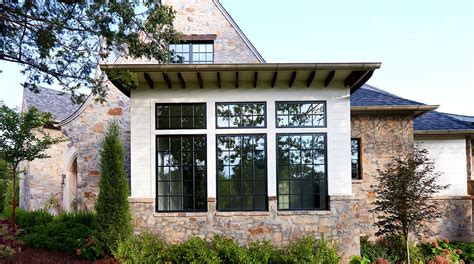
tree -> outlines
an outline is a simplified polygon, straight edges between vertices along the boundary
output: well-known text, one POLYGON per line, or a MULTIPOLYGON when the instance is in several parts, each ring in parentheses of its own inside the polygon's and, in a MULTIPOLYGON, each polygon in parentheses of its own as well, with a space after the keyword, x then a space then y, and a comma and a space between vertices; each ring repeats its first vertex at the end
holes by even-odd
POLYGON ((409 244, 409 235, 412 234, 418 236, 425 234, 429 229, 428 223, 443 215, 438 211, 439 205, 435 199, 432 199, 433 195, 449 186, 438 185, 437 179, 441 174, 435 170, 434 162, 428 158, 428 151, 417 147, 414 152, 404 157, 399 157, 392 160, 382 169, 377 169, 378 175, 375 177, 378 183, 374 186, 376 191, 376 196, 375 207, 370 211, 378 213, 376 225, 379 229, 375 235, 402 236, 406 242, 407 258, 408 263, 410 263, 409 244))
POLYGON ((98 227, 98 238, 111 251, 115 250, 118 242, 129 237, 132 234, 133 228, 131 220, 130 206, 128 200, 128 183, 125 168, 124 154, 123 145, 119 137, 119 124, 115 121, 109 123, 106 135, 104 141, 100 161, 101 175, 99 183, 99 193, 97 202, 95 207, 97 215, 98 227))
POLYGON ((0 152, 4 154, 4 159, 8 164, 11 171, 12 191, 12 226, 15 227, 16 193, 17 169, 20 163, 24 161, 31 161, 35 159, 41 159, 50 157, 44 152, 52 145, 64 141, 63 137, 53 138, 43 129, 46 125, 51 125, 52 117, 51 113, 42 113, 33 107, 24 112, 19 113, 5 106, 0 107, 0 108, 0 152))
MULTIPOLYGON (((23 73, 27 75, 27 81, 23 85, 37 91, 36 84, 44 83, 51 84, 57 81, 62 87, 64 92, 70 92, 74 102, 81 102, 85 96, 78 90, 84 87, 89 88, 103 99, 106 93, 103 87, 105 76, 94 76, 98 64, 113 55, 126 53, 130 58, 145 58, 151 60, 155 60, 159 63, 168 61, 168 43, 178 41, 179 35, 172 26, 175 14, 171 7, 162 5, 160 1, 155 0, 133 1, 119 1, 115 0, 103 1, 63 0, 54 1, 44 0, 27 0, 23 1, 0 1, 0 60, 18 63, 24 66, 23 73)), ((134 78, 127 72, 121 74, 117 74, 115 78, 134 78)))

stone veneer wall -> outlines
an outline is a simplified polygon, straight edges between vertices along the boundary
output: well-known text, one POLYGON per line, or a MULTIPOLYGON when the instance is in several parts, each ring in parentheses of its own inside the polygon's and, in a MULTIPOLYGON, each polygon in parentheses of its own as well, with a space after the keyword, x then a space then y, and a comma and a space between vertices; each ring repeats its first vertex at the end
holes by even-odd
POLYGON ((443 239, 447 238, 451 241, 460 241, 471 242, 473 241, 472 232, 472 200, 470 196, 455 196, 453 197, 449 196, 447 197, 438 197, 437 200, 439 204, 439 209, 443 216, 443 217, 434 221, 430 222, 430 227, 432 232, 428 234, 430 239, 437 238, 443 239))
POLYGON ((92 209, 98 194, 98 183, 100 175, 100 169, 99 165, 102 143, 107 127, 107 122, 114 119, 119 121, 121 136, 125 149, 126 169, 129 176, 130 174, 130 114, 129 103, 130 99, 124 95, 114 87, 109 86, 107 101, 102 103, 92 100, 79 115, 69 123, 64 125, 62 128, 63 133, 70 139, 77 152, 77 193, 80 203, 80 209, 92 209))
POLYGON ((351 115, 351 134, 352 138, 360 138, 361 142, 361 156, 362 180, 353 181, 353 193, 360 200, 359 209, 359 219, 361 231, 361 236, 366 236, 373 237, 376 231, 373 225, 376 216, 368 211, 372 208, 371 204, 375 199, 375 192, 370 186, 376 183, 374 177, 377 173, 376 169, 387 163, 391 157, 407 154, 413 150, 414 142, 412 116, 381 115, 351 115))
POLYGON ((269 212, 217 212, 215 198, 208 198, 208 212, 190 213, 155 213, 155 199, 151 198, 145 199, 130 198, 134 225, 137 232, 148 230, 160 236, 167 241, 173 243, 181 242, 195 236, 207 239, 211 239, 213 235, 220 234, 233 239, 242 244, 257 240, 269 240, 279 247, 288 245, 290 241, 305 235, 325 236, 334 239, 338 245, 340 254, 344 254, 345 263, 351 255, 359 254, 360 247, 359 236, 360 231, 357 221, 358 208, 357 203, 353 196, 331 196, 330 201, 330 211, 278 211, 276 197, 269 197, 269 212))
MULTIPOLYGON (((67 147, 67 142, 63 142, 51 146, 45 153, 51 157, 44 159, 39 159, 29 162, 25 162, 20 165, 20 203, 20 207, 26 210, 34 210, 43 208, 50 197, 54 194, 61 202, 62 196, 62 189, 63 159, 63 154, 67 147)), ((63 136, 60 130, 45 128, 45 132, 49 133, 53 137, 58 137, 63 136)))

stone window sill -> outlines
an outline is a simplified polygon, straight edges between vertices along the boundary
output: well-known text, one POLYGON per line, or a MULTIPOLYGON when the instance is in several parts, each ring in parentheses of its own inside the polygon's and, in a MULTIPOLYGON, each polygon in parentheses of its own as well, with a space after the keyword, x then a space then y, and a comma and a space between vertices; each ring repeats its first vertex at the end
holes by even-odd
POLYGON ((268 216, 271 214, 267 211, 241 211, 239 212, 216 212, 215 215, 218 216, 226 217, 239 216, 268 216))
POLYGON ((363 180, 361 179, 359 180, 352 180, 352 184, 362 184, 363 182, 363 180))
POLYGON ((206 217, 208 214, 208 212, 164 212, 160 213, 154 212, 153 215, 153 217, 206 217))
POLYGON ((285 216, 300 215, 331 215, 331 211, 279 211, 278 210, 277 215, 285 216))

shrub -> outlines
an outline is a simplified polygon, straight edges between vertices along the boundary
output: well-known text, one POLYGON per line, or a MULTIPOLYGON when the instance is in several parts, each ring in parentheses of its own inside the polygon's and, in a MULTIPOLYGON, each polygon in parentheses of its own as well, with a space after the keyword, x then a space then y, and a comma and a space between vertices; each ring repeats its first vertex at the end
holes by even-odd
POLYGON ((247 251, 248 259, 249 263, 260 263, 264 264, 271 263, 284 263, 283 256, 283 251, 277 248, 268 241, 255 241, 257 242, 252 242, 248 244, 247 251))
POLYGON ((215 235, 212 240, 212 249, 217 252, 218 256, 222 262, 227 263, 242 263, 246 262, 248 257, 247 255, 247 251, 236 242, 232 239, 226 238, 221 235, 215 235))
POLYGON ((362 259, 365 258, 372 262, 376 261, 379 257, 387 259, 388 257, 388 248, 384 245, 380 243, 375 243, 368 241, 367 237, 361 237, 360 241, 361 255, 362 259))
POLYGON ((17 233, 11 226, 8 220, 6 220, 0 217, 0 259, 11 256, 12 255, 16 252, 21 251, 23 244, 22 242, 17 240, 16 237, 17 233))
POLYGON ((51 222, 47 224, 34 227, 26 234, 22 238, 29 246, 39 248, 63 252, 74 252, 76 249, 81 247, 84 239, 90 237, 93 231, 90 227, 79 223, 63 222, 51 222))
POLYGON ((110 123, 104 140, 100 161, 101 175, 99 183, 99 194, 95 209, 97 214, 97 237, 111 253, 116 249, 118 242, 131 236, 133 229, 128 199, 128 184, 125 170, 124 153, 123 146, 119 137, 119 127, 117 121, 110 123))
POLYGON ((284 260, 288 263, 303 263, 301 262, 310 263, 339 263, 340 259, 341 258, 337 255, 337 251, 334 244, 324 238, 318 239, 313 237, 305 236, 294 242, 290 243, 284 260))
POLYGON ((147 232, 145 232, 139 235, 134 235, 123 241, 119 242, 117 249, 114 253, 114 255, 120 262, 124 264, 143 263, 161 263, 169 261, 169 257, 167 249, 168 247, 164 242, 152 234, 147 232))
POLYGON ((370 264, 371 262, 372 261, 368 258, 364 256, 352 256, 350 259, 350 260, 349 264, 370 264))
POLYGON ((452 246, 458 250, 457 253, 460 254, 460 258, 466 262, 467 263, 474 263, 474 243, 455 242, 452 246))
POLYGON ((444 259, 452 263, 457 263, 460 259, 460 253, 463 253, 457 249, 455 245, 450 244, 448 240, 444 241, 440 240, 432 243, 424 243, 420 244, 418 248, 423 255, 426 260, 433 260, 440 259, 438 260, 444 259))
POLYGON ((184 243, 177 245, 172 245, 171 248, 170 253, 173 263, 206 263, 210 264, 215 263, 220 263, 219 257, 217 253, 210 249, 206 241, 198 237, 193 237, 184 243))
MULTIPOLYGON (((47 212, 43 210, 33 211, 28 212, 21 209, 17 208, 15 217, 15 221, 17 225, 21 228, 23 233, 27 233, 31 231, 32 228, 45 225, 53 221, 53 216, 47 212)), ((10 219, 11 217, 11 209, 7 209, 5 212, 5 216, 10 219)))

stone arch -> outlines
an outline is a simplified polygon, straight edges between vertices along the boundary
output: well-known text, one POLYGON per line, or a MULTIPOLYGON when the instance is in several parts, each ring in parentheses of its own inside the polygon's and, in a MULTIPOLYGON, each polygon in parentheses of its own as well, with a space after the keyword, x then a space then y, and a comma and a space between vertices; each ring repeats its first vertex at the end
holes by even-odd
POLYGON ((63 209, 66 211, 73 211, 77 209, 77 196, 78 170, 77 153, 74 147, 69 147, 66 153, 65 162, 65 173, 63 174, 62 191, 62 199, 63 209))

